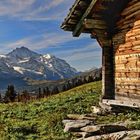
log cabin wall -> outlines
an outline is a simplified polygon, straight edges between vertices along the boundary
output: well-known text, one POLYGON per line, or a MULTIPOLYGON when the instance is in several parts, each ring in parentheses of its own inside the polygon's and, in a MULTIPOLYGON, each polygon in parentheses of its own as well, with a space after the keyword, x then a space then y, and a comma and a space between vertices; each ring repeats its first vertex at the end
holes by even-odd
POLYGON ((112 41, 114 48, 113 52, 114 58, 114 63, 115 83, 115 98, 118 99, 140 99, 140 1, 134 0, 132 0, 132 1, 128 3, 127 7, 122 11, 120 20, 117 22, 116 27, 116 32, 112 39, 112 41))

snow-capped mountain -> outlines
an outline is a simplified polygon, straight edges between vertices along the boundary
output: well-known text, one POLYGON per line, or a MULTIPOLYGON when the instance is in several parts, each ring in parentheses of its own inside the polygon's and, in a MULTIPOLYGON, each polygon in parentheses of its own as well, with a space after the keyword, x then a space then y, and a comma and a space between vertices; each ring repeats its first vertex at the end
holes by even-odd
POLYGON ((19 47, 21 48, 17 48, 11 52, 5 55, 0 55, 0 77, 7 78, 11 79, 11 78, 15 77, 19 79, 21 78, 24 79, 28 78, 38 80, 38 79, 41 80, 45 79, 48 80, 57 80, 61 79, 70 78, 78 74, 77 70, 73 68, 65 61, 49 54, 43 55, 37 53, 32 51, 25 47, 19 47))

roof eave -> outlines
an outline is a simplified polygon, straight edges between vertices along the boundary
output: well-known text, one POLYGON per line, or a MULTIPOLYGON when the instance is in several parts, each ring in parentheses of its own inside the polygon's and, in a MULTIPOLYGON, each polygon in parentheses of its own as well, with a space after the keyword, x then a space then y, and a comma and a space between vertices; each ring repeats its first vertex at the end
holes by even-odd
POLYGON ((79 37, 82 32, 83 28, 84 28, 84 24, 83 24, 85 19, 89 14, 98 0, 92 0, 90 4, 85 12, 80 20, 77 24, 74 30, 73 31, 73 36, 75 37, 79 37))
POLYGON ((98 0, 92 0, 87 2, 87 1, 80 0, 76 0, 74 4, 70 10, 69 14, 68 15, 65 19, 61 26, 61 30, 62 29, 65 31, 71 31, 73 32, 73 36, 76 37, 80 36, 81 32, 82 34, 83 28, 83 22, 85 18, 86 18, 93 8, 93 7, 98 0), (82 14, 81 15, 81 16, 79 20, 75 22, 75 25, 70 24, 69 21, 73 15, 73 12, 77 11, 78 4, 82 3, 80 2, 86 3, 86 7, 87 6, 84 12, 85 13, 78 12, 82 14))

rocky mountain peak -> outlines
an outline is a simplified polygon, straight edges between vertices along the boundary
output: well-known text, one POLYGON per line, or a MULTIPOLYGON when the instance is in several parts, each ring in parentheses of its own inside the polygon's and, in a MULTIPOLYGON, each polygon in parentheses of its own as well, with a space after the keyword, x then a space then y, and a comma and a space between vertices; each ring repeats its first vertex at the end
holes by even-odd
POLYGON ((14 50, 7 54, 7 56, 12 57, 26 58, 31 57, 37 57, 41 55, 37 53, 32 51, 29 49, 23 46, 22 47, 14 49, 14 50))
MULTIPOLYGON (((0 55, 0 80, 2 76, 7 77, 8 77, 7 82, 9 81, 13 81, 13 77, 16 77, 22 80, 23 79, 28 78, 36 80, 56 80, 70 78, 77 75, 78 74, 77 70, 70 66, 66 61, 49 54, 43 55, 37 53, 23 46, 19 48, 17 48, 15 49, 6 55, 0 55)), ((14 81, 13 84, 15 83, 14 81)))

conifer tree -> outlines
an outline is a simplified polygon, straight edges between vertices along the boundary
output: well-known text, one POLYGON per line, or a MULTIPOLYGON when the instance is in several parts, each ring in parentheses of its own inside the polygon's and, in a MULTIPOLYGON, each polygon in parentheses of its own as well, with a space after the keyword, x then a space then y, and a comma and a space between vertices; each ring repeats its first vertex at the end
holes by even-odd
POLYGON ((0 92, 0 102, 2 102, 2 97, 0 92))
POLYGON ((87 80, 86 77, 84 77, 83 82, 84 84, 89 82, 87 80))
POLYGON ((67 89, 65 85, 63 85, 62 91, 66 91, 67 89))
POLYGON ((50 91, 48 87, 46 87, 46 96, 50 96, 50 91))
POLYGON ((42 96, 41 88, 39 86, 38 93, 38 98, 41 98, 42 96))
POLYGON ((70 81, 68 81, 67 86, 67 90, 71 89, 71 85, 70 81))
POLYGON ((29 94, 27 90, 24 90, 23 93, 24 97, 24 101, 25 101, 29 100, 30 96, 29 98, 29 94))
POLYGON ((93 77, 91 76, 89 76, 88 81, 89 83, 94 81, 93 77))
POLYGON ((46 90, 47 89, 43 88, 43 98, 46 97, 46 90))
POLYGON ((52 94, 56 94, 60 92, 59 91, 58 87, 54 87, 52 91, 52 94))
POLYGON ((8 85, 8 86, 5 96, 5 101, 7 102, 11 101, 9 102, 13 102, 15 100, 16 94, 14 88, 14 86, 12 85, 8 85))

